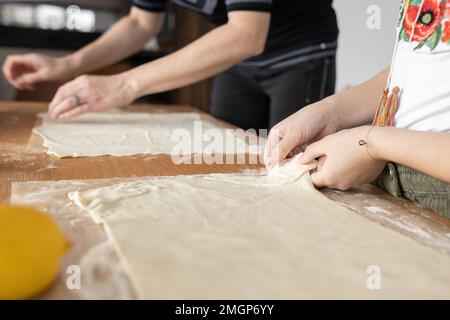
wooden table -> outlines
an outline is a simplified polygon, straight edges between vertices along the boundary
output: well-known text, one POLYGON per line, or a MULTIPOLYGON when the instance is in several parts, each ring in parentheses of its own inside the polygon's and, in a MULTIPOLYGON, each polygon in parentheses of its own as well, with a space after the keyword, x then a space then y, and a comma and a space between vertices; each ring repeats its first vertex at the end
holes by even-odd
MULTIPOLYGON (((60 159, 46 154, 42 149, 33 149, 28 146, 31 132, 36 123, 36 114, 46 110, 47 105, 42 103, 0 102, 0 203, 8 203, 10 198, 11 184, 17 182, 70 180, 91 180, 92 186, 102 182, 92 179, 130 178, 146 176, 176 175, 238 172, 247 169, 259 169, 262 165, 174 165, 168 155, 152 156, 75 158, 60 159)), ((393 198, 383 191, 371 185, 367 185, 347 192, 328 190, 323 191, 327 196, 353 211, 381 224, 404 234, 428 246, 450 253, 450 221, 441 217, 432 211, 423 209, 409 202, 393 198)), ((103 229, 87 220, 76 227, 77 232, 71 234, 72 240, 76 245, 64 260, 63 267, 78 261, 85 252, 106 239, 103 229)), ((194 112, 198 110, 184 106, 139 105, 127 108, 132 111, 165 112, 194 112)), ((80 298, 65 289, 64 278, 62 275, 60 281, 43 298, 80 298)), ((127 297, 134 297, 132 291, 127 297)))

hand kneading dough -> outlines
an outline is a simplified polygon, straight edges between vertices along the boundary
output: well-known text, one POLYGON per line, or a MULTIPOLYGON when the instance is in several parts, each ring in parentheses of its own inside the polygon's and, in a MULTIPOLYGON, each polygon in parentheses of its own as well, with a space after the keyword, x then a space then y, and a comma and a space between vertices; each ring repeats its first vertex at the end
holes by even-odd
POLYGON ((175 150, 177 155, 185 155, 206 153, 233 154, 243 154, 248 153, 257 154, 261 151, 255 146, 249 147, 242 138, 236 137, 232 131, 219 128, 207 121, 202 120, 198 113, 175 113, 165 114, 110 112, 84 114, 69 121, 59 121, 51 119, 47 113, 41 113, 42 125, 33 130, 44 138, 44 144, 48 149, 47 153, 62 157, 75 157, 111 155, 116 156, 125 156, 141 154, 171 154, 175 150), (195 143, 193 139, 183 139, 176 135, 172 140, 172 135, 177 128, 179 133, 187 133, 190 137, 194 137, 195 121, 199 125, 201 120, 202 131, 199 138, 197 135, 194 139, 200 139, 201 143, 195 143), (215 138, 214 134, 208 135, 212 128, 223 138, 220 140, 215 138), (208 146, 207 150, 202 149, 202 139, 203 137, 203 148, 208 146))
POLYGON ((284 164, 267 176, 209 175, 143 179, 135 182, 120 183, 113 186, 68 194, 77 205, 88 210, 97 222, 103 223, 110 236, 115 242, 140 298, 155 299, 286 299, 321 298, 450 298, 450 256, 438 252, 355 214, 329 200, 313 188, 308 171, 310 167, 300 166, 295 159, 284 164), (381 290, 369 290, 366 283, 375 284, 374 275, 366 272, 381 271, 381 290))

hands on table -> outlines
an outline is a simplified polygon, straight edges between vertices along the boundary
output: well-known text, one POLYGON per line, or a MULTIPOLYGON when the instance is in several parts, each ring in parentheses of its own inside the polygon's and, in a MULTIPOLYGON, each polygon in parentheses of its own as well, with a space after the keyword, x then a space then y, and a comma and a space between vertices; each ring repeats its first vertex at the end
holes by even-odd
POLYGON ((306 164, 318 158, 318 168, 311 176, 313 182, 316 187, 328 187, 342 190, 346 190, 352 187, 359 186, 374 181, 380 174, 387 163, 374 159, 368 152, 365 146, 359 145, 359 141, 366 138, 367 134, 370 130, 370 126, 363 126, 338 132, 327 136, 321 140, 311 144, 307 147, 304 153, 300 158, 301 163, 306 164))
MULTIPOLYGON (((73 80, 68 82, 59 88, 49 106, 49 113, 55 119, 66 120, 83 113, 103 110, 107 108, 121 107, 129 104, 134 101, 135 97, 127 83, 121 75, 111 76, 90 76, 84 75, 78 77, 73 80)), ((9 56, 6 60, 3 66, 3 71, 7 80, 15 87, 20 90, 34 90, 37 84, 41 82, 62 81, 67 81, 73 79, 75 75, 75 68, 67 58, 56 58, 38 54, 26 54, 22 55, 9 56)))
POLYGON ((332 104, 327 101, 322 101, 307 107, 281 122, 272 129, 269 135, 265 155, 265 162, 268 167, 272 166, 300 151, 305 151, 300 160, 304 165, 318 158, 318 167, 311 175, 313 184, 317 187, 329 187, 344 190, 367 183, 372 182, 382 171, 387 162, 372 158, 365 146, 359 146, 359 140, 366 140, 371 126, 364 126, 338 132, 332 104))
POLYGON ((49 106, 49 113, 55 119, 67 120, 84 113, 104 110, 110 108, 122 107, 130 104, 136 99, 131 89, 121 75, 109 76, 89 76, 83 75, 60 87, 49 106))

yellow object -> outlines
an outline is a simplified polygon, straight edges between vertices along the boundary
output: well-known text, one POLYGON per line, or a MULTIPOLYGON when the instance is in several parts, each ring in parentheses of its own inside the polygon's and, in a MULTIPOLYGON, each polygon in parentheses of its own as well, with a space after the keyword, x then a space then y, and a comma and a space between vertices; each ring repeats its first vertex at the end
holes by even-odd
POLYGON ((32 298, 41 293, 51 285, 58 274, 60 257, 69 247, 68 241, 55 223, 50 217, 31 208, 12 206, 0 206, 0 299, 25 299, 32 298))

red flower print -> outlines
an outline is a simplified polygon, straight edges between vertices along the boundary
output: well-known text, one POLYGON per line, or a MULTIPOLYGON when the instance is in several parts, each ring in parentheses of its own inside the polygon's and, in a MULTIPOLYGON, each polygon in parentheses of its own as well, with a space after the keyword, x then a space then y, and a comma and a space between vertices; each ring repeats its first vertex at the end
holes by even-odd
POLYGON ((445 12, 445 2, 438 0, 424 0, 421 13, 419 13, 420 4, 418 5, 409 5, 403 25, 407 38, 411 38, 411 34, 415 24, 416 20, 417 22, 412 40, 417 42, 421 42, 426 40, 435 32, 436 28, 440 26, 440 24, 445 12), (418 21, 417 19, 418 15, 419 16, 418 21))
POLYGON ((446 4, 445 16, 446 18, 450 18, 450 1, 448 0, 446 0, 446 1, 447 6, 446 4))
POLYGON ((450 21, 446 21, 444 24, 443 36, 442 37, 441 41, 444 42, 449 42, 450 40, 450 21))

